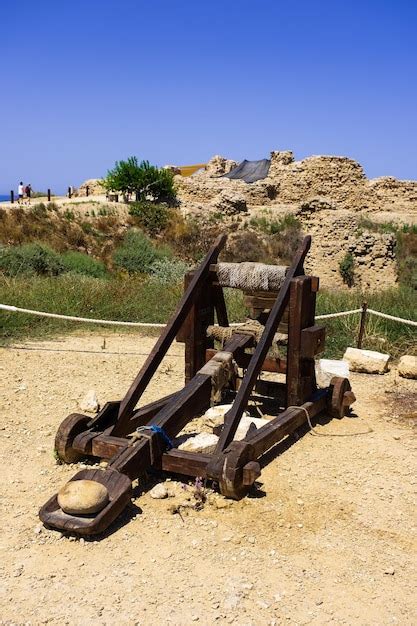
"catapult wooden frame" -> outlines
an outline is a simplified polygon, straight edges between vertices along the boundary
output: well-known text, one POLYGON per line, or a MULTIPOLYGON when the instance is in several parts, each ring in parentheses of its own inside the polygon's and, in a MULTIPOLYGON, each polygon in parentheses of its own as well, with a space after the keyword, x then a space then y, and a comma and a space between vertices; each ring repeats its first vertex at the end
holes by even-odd
POLYGON ((103 532, 130 501, 132 481, 151 469, 212 480, 224 496, 239 499, 246 495, 260 475, 260 460, 264 453, 307 421, 324 411, 335 417, 341 418, 355 399, 347 379, 334 377, 328 389, 318 390, 315 377, 314 356, 324 348, 325 328, 315 324, 315 302, 319 278, 304 275, 303 263, 311 244, 311 237, 305 237, 286 273, 280 292, 249 293, 244 296, 253 316, 264 325, 263 333, 256 346, 253 334, 235 332, 221 349, 231 354, 244 375, 230 380, 226 390, 233 402, 232 407, 226 415, 215 452, 211 455, 183 451, 176 448, 168 449, 167 439, 174 439, 188 422, 209 408, 212 390, 211 374, 200 371, 206 363, 217 356, 213 340, 207 337, 207 328, 214 324, 215 314, 219 325, 227 328, 229 324, 223 290, 218 281, 216 270, 218 257, 226 241, 224 234, 218 238, 199 267, 186 276, 184 294, 175 312, 122 400, 107 403, 94 419, 80 414, 71 414, 62 423, 57 432, 55 446, 59 459, 68 463, 75 462, 83 456, 90 456, 110 461, 106 470, 85 469, 75 475, 71 480, 90 479, 104 484, 109 492, 109 504, 96 515, 87 517, 66 514, 60 509, 56 494, 40 509, 40 518, 47 526, 70 532, 86 535, 103 532), (140 408, 136 406, 175 337, 185 343, 185 385, 183 389, 140 408), (264 427, 248 433, 242 441, 233 441, 238 426, 249 400, 255 397, 269 404, 273 416, 264 427), (286 320, 288 325, 287 357, 283 359, 268 355, 276 333, 286 320), (262 372, 285 373, 285 383, 260 379, 262 372), (134 437, 128 437, 142 426, 154 427, 134 437))

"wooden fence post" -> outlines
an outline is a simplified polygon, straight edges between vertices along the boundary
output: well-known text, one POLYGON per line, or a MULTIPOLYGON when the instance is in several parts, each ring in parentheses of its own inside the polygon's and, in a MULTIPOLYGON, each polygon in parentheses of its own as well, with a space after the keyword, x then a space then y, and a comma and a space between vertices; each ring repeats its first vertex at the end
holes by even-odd
POLYGON ((10 200, 13 205, 14 201, 14 190, 11 190, 10 193, 10 199, 12 200, 10 200))
POLYGON ((51 191, 48 187, 47 192, 47 197, 49 203, 51 200, 51 191))
POLYGON ((90 196, 89 195, 89 187, 87 184, 86 189, 86 197, 90 196))
POLYGON ((367 307, 367 302, 363 302, 360 322, 360 326, 358 338, 357 343, 357 348, 362 348, 363 334, 364 336, 365 327, 366 323, 367 307))
POLYGON ((71 199, 72 195, 72 188, 70 185, 68 188, 68 198, 71 199))

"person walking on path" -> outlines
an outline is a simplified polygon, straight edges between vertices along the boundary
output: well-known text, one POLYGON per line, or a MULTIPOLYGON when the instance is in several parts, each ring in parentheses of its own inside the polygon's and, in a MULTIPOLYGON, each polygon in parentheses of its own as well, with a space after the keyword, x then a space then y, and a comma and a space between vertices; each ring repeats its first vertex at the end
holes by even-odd
POLYGON ((27 200, 27 204, 30 205, 31 194, 32 188, 31 189, 31 184, 27 184, 24 190, 27 200))
POLYGON ((23 200, 24 189, 22 180, 19 184, 18 187, 18 203, 21 204, 23 200))

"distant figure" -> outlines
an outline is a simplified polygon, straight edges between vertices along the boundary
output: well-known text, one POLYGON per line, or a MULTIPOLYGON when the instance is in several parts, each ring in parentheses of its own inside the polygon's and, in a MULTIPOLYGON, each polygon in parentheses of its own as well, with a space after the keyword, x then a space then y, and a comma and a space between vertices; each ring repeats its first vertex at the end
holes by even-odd
POLYGON ((30 204, 31 195, 32 187, 31 189, 31 184, 27 184, 24 190, 27 199, 27 203, 30 204))
POLYGON ((18 201, 19 205, 23 200, 23 196, 24 192, 23 182, 21 180, 18 186, 18 201))

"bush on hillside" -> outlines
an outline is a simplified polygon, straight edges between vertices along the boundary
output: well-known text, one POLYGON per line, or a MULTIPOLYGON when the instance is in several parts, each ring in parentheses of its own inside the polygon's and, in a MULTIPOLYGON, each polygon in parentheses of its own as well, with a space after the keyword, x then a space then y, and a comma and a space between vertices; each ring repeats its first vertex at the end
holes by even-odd
POLYGON ((126 234, 121 245, 115 251, 113 255, 113 260, 116 267, 123 269, 130 273, 149 273, 153 264, 158 260, 169 255, 169 249, 156 248, 145 234, 137 230, 129 230, 126 234))
POLYGON ((152 238, 164 230, 168 224, 170 216, 170 210, 166 204, 158 204, 147 201, 133 202, 129 208, 129 214, 135 217, 138 223, 152 238))
POLYGON ((61 255, 60 259, 64 267, 64 271, 98 278, 102 278, 106 276, 107 272, 106 268, 103 262, 95 259, 84 253, 74 251, 70 251, 61 255))
POLYGON ((44 275, 55 276, 60 274, 65 270, 59 254, 46 245, 38 243, 31 243, 20 246, 16 246, 4 247, 0 249, 0 270, 9 276, 28 275, 44 275))

